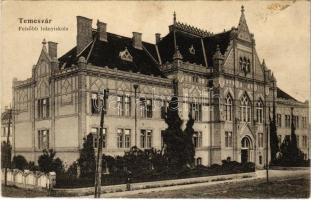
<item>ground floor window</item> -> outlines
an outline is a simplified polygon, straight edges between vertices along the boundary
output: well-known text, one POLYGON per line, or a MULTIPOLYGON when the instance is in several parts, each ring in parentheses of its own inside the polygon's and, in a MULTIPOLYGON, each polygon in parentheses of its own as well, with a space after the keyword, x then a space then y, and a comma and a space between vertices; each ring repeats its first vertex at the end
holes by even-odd
POLYGON ((232 132, 226 131, 225 134, 225 147, 232 147, 232 132))
POLYGON ((263 139, 264 141, 263 137, 263 133, 258 133, 258 145, 259 147, 263 147, 263 139))
POLYGON ((131 141, 131 130, 129 129, 117 129, 117 139, 118 143, 117 144, 118 148, 130 148, 131 144, 130 139, 131 141))
POLYGON ((196 149, 197 148, 202 147, 202 132, 196 131, 195 130, 193 137, 193 143, 196 149))
MULTIPOLYGON (((98 146, 99 141, 98 140, 100 128, 94 127, 92 129, 91 127, 91 132, 93 135, 93 147, 95 148, 99 147, 98 146)), ((103 131, 103 139, 102 148, 105 148, 106 146, 106 128, 104 128, 103 131)))
POLYGON ((46 130, 39 130, 38 133, 38 148, 41 149, 49 149, 49 130, 45 129, 46 130))
POLYGON ((140 135, 140 144, 141 148, 151 148, 152 146, 152 130, 142 129, 140 135))
POLYGON ((200 157, 199 156, 196 160, 196 165, 199 166, 197 165, 202 165, 202 158, 200 157))

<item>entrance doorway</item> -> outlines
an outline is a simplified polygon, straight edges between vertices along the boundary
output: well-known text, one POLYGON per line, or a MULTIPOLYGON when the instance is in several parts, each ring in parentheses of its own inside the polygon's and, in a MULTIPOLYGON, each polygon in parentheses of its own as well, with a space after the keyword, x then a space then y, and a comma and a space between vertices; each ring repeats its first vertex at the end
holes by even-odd
POLYGON ((252 146, 251 143, 251 139, 248 137, 244 137, 243 139, 242 137, 241 144, 241 162, 243 163, 250 162, 250 151, 252 146))

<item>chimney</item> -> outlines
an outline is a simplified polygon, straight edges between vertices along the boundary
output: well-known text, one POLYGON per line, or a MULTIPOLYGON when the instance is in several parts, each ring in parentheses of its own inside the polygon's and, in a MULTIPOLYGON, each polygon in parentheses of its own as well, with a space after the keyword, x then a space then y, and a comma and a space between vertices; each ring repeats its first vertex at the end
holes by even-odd
POLYGON ((155 36, 155 41, 157 45, 161 40, 161 34, 160 33, 156 33, 155 36))
POLYGON ((134 32, 133 33, 133 39, 132 37, 133 41, 133 46, 134 48, 142 50, 142 33, 134 32))
POLYGON ((92 19, 80 16, 77 16, 77 56, 92 40, 92 19))
POLYGON ((49 41, 48 44, 48 53, 51 59, 52 58, 57 58, 57 43, 55 42, 49 41))
POLYGON ((98 19, 97 24, 98 39, 101 41, 106 41, 107 43, 107 24, 99 21, 98 19))

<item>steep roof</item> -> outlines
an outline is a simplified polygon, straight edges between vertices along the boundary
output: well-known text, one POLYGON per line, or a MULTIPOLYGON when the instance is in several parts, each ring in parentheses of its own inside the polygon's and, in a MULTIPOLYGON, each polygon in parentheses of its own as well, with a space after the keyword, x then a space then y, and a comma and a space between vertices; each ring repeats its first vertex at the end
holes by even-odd
POLYGON ((207 57, 208 66, 212 66, 213 64, 213 55, 215 54, 217 47, 218 44, 222 54, 224 54, 228 47, 230 43, 230 37, 231 31, 226 31, 228 32, 225 32, 213 35, 209 37, 204 38, 204 44, 205 50, 207 57))
POLYGON ((298 103, 298 100, 297 100, 285 92, 279 88, 277 88, 277 98, 279 98, 289 100, 297 101, 298 103))
POLYGON ((208 36, 195 35, 196 31, 192 34, 186 32, 176 28, 175 32, 172 30, 164 37, 162 39, 157 45, 159 49, 159 53, 162 61, 162 63, 171 62, 172 60, 175 49, 175 39, 177 45, 180 52, 183 57, 183 61, 197 64, 206 66, 204 58, 204 50, 206 55, 208 66, 212 66, 213 62, 212 58, 216 50, 217 45, 219 45, 221 53, 224 54, 228 47, 230 43, 230 35, 231 31, 224 32, 219 34, 212 35, 212 34, 206 35, 208 36), (195 50, 191 52, 190 49, 194 49, 195 50), (202 41, 204 46, 202 48, 202 41))
MULTIPOLYGON (((79 56, 82 56, 86 58, 88 63, 90 63, 96 66, 103 67, 107 66, 111 68, 116 68, 120 70, 126 71, 139 72, 146 75, 152 75, 158 76, 165 77, 160 70, 157 58, 156 48, 154 44, 143 42, 143 48, 142 50, 134 48, 132 44, 132 38, 130 38, 110 33, 109 32, 107 38, 108 42, 102 41, 95 39, 83 50, 79 56), (120 58, 120 52, 124 51, 126 48, 134 60, 130 61, 124 60, 120 58)), ((77 64, 78 59, 76 53, 76 47, 75 47, 61 57, 59 59, 60 63, 60 67, 68 68, 73 64, 77 64)))

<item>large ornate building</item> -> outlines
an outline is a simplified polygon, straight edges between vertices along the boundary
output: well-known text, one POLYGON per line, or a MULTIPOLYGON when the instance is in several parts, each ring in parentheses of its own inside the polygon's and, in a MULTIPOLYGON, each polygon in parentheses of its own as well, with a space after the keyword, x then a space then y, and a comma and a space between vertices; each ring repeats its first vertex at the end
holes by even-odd
MULTIPOLYGON (((196 147, 196 163, 207 165, 229 159, 241 162, 251 161, 261 168, 266 161, 267 137, 269 126, 269 111, 278 93, 275 78, 264 62, 260 62, 256 50, 254 35, 250 33, 246 21, 243 6, 238 26, 218 34, 214 34, 176 21, 175 13, 173 24, 169 26, 169 33, 163 37, 159 34, 155 34, 155 44, 142 41, 142 34, 137 32, 130 38, 107 32, 107 24, 97 20, 97 29, 92 29, 92 20, 81 16, 77 16, 77 31, 76 46, 64 55, 58 58, 57 53, 57 43, 43 41, 43 47, 37 63, 33 66, 31 78, 21 81, 13 79, 13 105, 18 114, 14 115, 13 126, 13 145, 14 153, 24 155, 27 160, 36 160, 44 148, 53 148, 59 157, 69 164, 77 159, 85 136, 90 133, 96 134, 99 128, 100 116, 97 106, 101 100, 100 95, 104 89, 109 89, 104 126, 104 154, 119 155, 135 145, 142 149, 154 147, 160 150, 163 145, 161 134, 166 127, 162 114, 173 94, 179 97, 179 112, 182 119, 186 121, 190 112, 195 119, 195 134, 193 139, 196 147)), ((308 110, 304 106, 303 116, 308 118, 308 110)), ((308 138, 307 131, 302 134, 308 138)))

